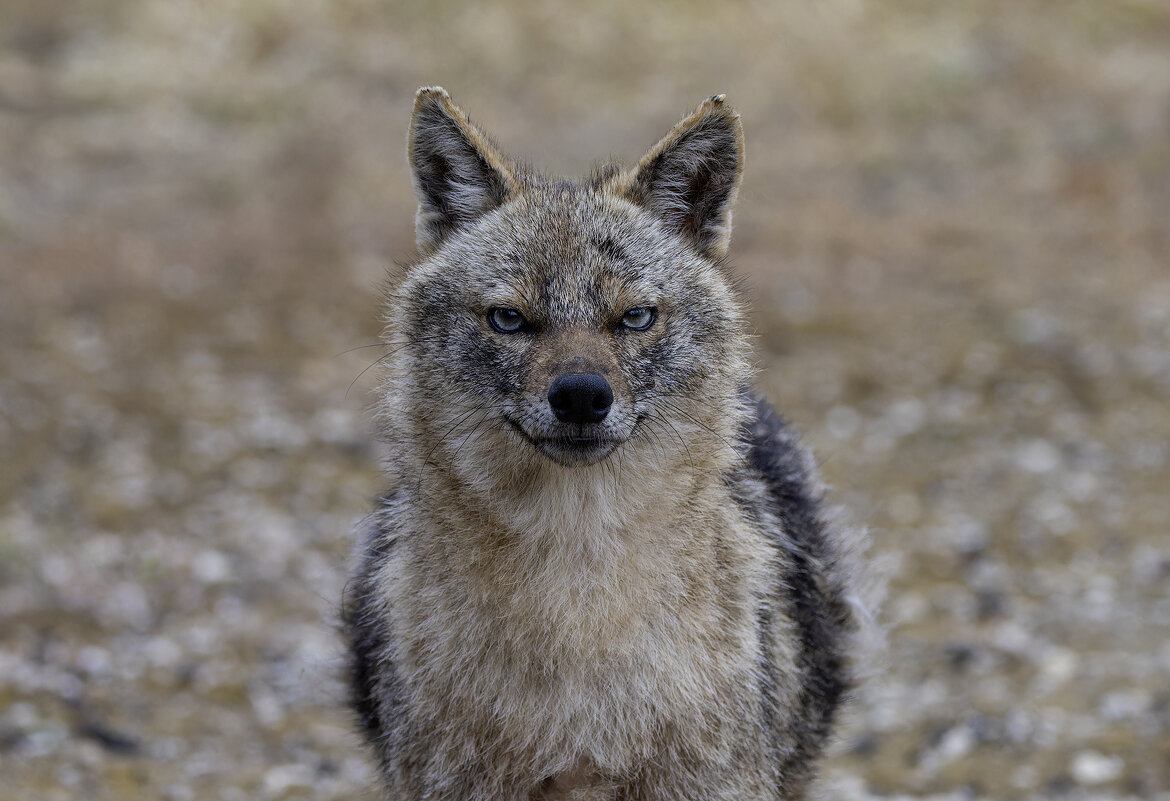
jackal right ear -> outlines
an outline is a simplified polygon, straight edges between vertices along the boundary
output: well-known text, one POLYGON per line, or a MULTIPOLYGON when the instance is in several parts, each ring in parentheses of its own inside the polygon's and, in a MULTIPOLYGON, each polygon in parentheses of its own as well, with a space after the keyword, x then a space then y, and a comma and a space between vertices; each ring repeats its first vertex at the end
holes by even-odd
POLYGON ((691 241, 698 251, 707 257, 718 260, 726 255, 730 238, 732 209, 742 173, 744 154, 743 134, 739 116, 725 101, 724 95, 716 95, 703 102, 693 113, 681 121, 629 172, 618 177, 615 187, 624 196, 654 213, 671 228, 691 241))
POLYGON ((407 155, 412 174, 412 182, 419 205, 416 217, 416 241, 419 251, 425 255, 432 253, 453 231, 499 205, 518 190, 515 170, 454 103, 442 87, 423 87, 416 95, 409 135, 407 155))

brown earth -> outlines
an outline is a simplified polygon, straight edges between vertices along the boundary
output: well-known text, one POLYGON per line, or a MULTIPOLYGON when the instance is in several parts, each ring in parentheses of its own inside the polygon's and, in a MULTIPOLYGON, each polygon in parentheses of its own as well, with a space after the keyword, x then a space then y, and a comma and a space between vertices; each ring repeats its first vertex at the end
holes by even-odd
POLYGON ((744 117, 749 156, 732 255, 754 301, 763 389, 809 435, 840 503, 872 532, 874 557, 889 577, 888 648, 826 771, 837 798, 1170 798, 1170 5, 1155 0, 950 3, 848 0, 766 3, 512 2, 463 8, 423 2, 226 0, 4 0, 0 21, 0 800, 370 798, 371 769, 344 709, 334 620, 356 521, 381 483, 366 411, 375 343, 378 284, 391 261, 411 256, 413 203, 402 154, 411 95, 420 84, 444 84, 506 148, 553 172, 584 174, 595 157, 635 158, 702 97, 725 91, 744 117))

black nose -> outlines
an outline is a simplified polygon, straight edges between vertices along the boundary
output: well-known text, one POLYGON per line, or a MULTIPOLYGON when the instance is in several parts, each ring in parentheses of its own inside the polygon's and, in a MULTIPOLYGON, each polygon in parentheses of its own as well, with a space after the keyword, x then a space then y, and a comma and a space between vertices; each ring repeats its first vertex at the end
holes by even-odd
POLYGON ((548 402, 560 422, 583 424, 599 422, 605 418, 613 402, 613 393, 608 383, 602 376, 595 374, 568 374, 557 378, 553 383, 548 394, 548 402))

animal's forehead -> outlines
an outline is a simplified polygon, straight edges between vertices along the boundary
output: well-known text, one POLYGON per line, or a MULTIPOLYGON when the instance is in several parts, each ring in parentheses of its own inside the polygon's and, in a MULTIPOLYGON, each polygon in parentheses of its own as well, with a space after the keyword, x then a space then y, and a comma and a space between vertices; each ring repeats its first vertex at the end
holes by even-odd
POLYGON ((518 291, 534 299, 540 296, 590 295, 601 299, 615 294, 662 291, 680 279, 693 258, 657 228, 653 222, 629 204, 584 192, 563 192, 551 202, 521 198, 496 211, 477 234, 465 240, 463 264, 468 278, 485 290, 518 291))

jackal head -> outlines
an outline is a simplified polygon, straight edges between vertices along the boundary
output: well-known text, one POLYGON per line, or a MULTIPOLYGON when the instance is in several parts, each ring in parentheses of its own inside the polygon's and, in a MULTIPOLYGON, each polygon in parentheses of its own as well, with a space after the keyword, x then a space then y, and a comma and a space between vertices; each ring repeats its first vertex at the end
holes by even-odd
POLYGON ((583 182, 547 180, 503 156, 441 88, 423 88, 416 96, 407 154, 418 201, 416 233, 420 257, 391 289, 386 339, 394 350, 383 415, 395 441, 417 454, 415 469, 463 463, 485 472, 524 465, 540 470, 586 467, 620 456, 629 466, 643 460, 700 460, 710 468, 713 450, 730 450, 740 421, 740 392, 748 374, 744 315, 721 262, 728 247, 732 209, 742 169, 743 142, 739 116, 716 95, 680 122, 632 170, 605 169, 583 182))

